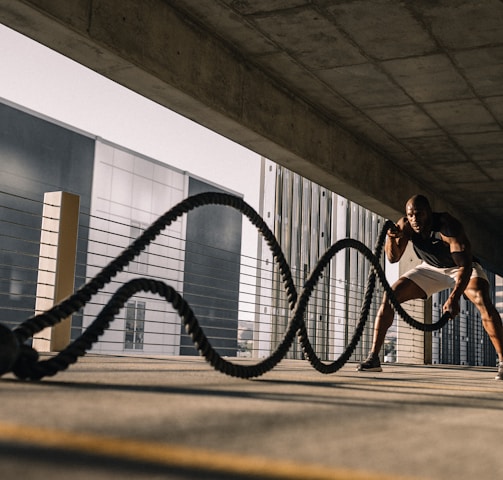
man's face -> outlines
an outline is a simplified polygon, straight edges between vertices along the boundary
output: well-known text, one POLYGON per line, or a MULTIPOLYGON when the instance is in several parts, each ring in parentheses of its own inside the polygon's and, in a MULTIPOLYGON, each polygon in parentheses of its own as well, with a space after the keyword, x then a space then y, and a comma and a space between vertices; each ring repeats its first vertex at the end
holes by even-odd
POLYGON ((409 222, 413 230, 417 233, 422 233, 429 230, 431 219, 430 211, 422 206, 411 203, 406 205, 406 215, 409 222))

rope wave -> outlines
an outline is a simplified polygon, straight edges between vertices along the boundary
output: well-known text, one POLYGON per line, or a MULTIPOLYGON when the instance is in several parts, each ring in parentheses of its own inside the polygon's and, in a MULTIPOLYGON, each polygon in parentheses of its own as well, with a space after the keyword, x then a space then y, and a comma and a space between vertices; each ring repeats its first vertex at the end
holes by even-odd
POLYGON ((294 284, 289 266, 276 238, 260 215, 241 198, 224 193, 206 192, 186 198, 162 215, 127 248, 96 275, 72 295, 47 311, 29 318, 11 331, 0 324, 0 375, 12 371, 18 378, 35 380, 54 375, 66 369, 92 348, 130 298, 141 291, 159 295, 171 304, 181 318, 185 328, 200 353, 217 371, 234 377, 251 378, 260 376, 273 369, 286 355, 297 335, 305 356, 314 368, 324 374, 335 373, 349 360, 362 335, 368 317, 377 279, 383 287, 388 299, 402 319, 414 328, 424 331, 433 331, 442 328, 450 317, 447 313, 437 322, 432 324, 421 323, 409 316, 397 301, 381 267, 379 261, 388 229, 394 224, 390 221, 385 222, 377 241, 374 252, 362 243, 353 239, 338 240, 322 256, 306 281, 299 295, 294 284), (96 293, 106 285, 152 242, 162 231, 181 216, 198 207, 211 204, 231 207, 244 214, 264 238, 277 264, 286 293, 291 312, 288 326, 282 340, 272 354, 255 365, 235 364, 221 357, 211 345, 190 306, 178 292, 162 281, 145 278, 136 278, 124 284, 115 292, 96 318, 86 330, 64 350, 48 360, 39 361, 38 352, 24 343, 46 327, 51 327, 86 305, 96 293), (370 263, 372 268, 368 278, 359 321, 350 342, 340 357, 330 363, 325 363, 318 357, 309 340, 304 318, 304 314, 313 291, 323 271, 337 252, 347 248, 357 249, 370 263))

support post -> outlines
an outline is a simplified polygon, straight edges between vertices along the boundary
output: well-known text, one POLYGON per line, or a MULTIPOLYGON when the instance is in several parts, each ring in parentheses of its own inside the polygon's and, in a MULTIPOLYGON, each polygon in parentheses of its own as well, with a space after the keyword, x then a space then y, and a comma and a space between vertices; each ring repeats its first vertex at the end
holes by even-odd
MULTIPOLYGON (((433 356, 432 351, 433 351, 432 344, 432 332, 424 332, 424 364, 428 365, 432 364, 433 360, 433 356)), ((431 297, 424 302, 424 323, 432 325, 432 301, 431 297)))
MULTIPOLYGON (((48 309, 73 293, 74 287, 80 196, 64 192, 47 192, 44 196, 44 203, 41 232, 39 262, 36 302, 36 313, 40 313, 48 309)), ((63 350, 70 343, 71 333, 71 315, 53 327, 48 327, 33 337, 33 346, 36 350, 46 352, 63 350)))
MULTIPOLYGON (((399 318, 397 325, 397 361, 402 363, 417 364, 424 364, 425 356, 425 333, 410 326, 406 322, 399 318)), ((430 305, 431 312, 431 304, 422 300, 414 300, 404 303, 404 307, 411 317, 421 322, 425 322, 425 313, 430 305)), ((399 263, 399 274, 400 276, 420 263, 410 242, 399 263)))

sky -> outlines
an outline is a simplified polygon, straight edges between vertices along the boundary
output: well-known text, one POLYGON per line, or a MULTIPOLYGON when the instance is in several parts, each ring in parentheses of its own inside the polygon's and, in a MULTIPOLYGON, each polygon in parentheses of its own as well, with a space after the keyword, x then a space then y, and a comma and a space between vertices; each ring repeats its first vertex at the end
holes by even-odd
POLYGON ((244 195, 244 199, 254 207, 258 209, 260 161, 259 155, 135 93, 28 38, 0 24, 0 99, 24 108, 113 143, 183 170, 244 195))

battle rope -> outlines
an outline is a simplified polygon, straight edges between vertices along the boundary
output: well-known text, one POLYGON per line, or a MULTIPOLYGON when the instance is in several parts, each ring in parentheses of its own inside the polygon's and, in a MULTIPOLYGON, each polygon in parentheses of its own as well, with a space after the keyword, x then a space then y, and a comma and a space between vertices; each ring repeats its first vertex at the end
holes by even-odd
POLYGON ((90 350, 131 297, 140 292, 147 292, 159 295, 172 305, 183 321, 184 326, 201 355, 218 371, 231 376, 243 378, 257 377, 271 370, 285 357, 297 333, 304 354, 314 368, 322 373, 334 373, 348 361, 360 339, 369 314, 377 276, 389 300, 400 316, 411 326, 422 331, 431 331, 441 329, 451 316, 446 313, 437 323, 425 324, 417 321, 409 316, 397 301, 379 263, 387 231, 393 224, 388 220, 384 225, 373 252, 362 243, 352 239, 344 239, 336 242, 326 251, 306 281, 299 297, 293 281, 289 265, 275 237, 259 214, 241 198, 224 193, 206 192, 186 198, 163 215, 115 259, 93 278, 65 300, 45 312, 29 318, 12 331, 0 323, 0 375, 12 371, 18 378, 36 380, 53 375, 67 368, 90 350), (235 364, 221 357, 210 343, 188 303, 173 288, 161 281, 144 278, 133 279, 120 287, 113 295, 89 327, 65 349, 50 359, 39 361, 38 352, 24 343, 43 329, 54 325, 86 305, 94 295, 118 274, 168 226, 181 216, 198 207, 211 204, 232 207, 247 217, 265 239, 277 264, 286 292, 291 313, 289 323, 283 339, 272 355, 253 365, 235 364), (369 275, 359 321, 349 345, 338 359, 329 364, 323 363, 316 354, 309 340, 304 319, 304 314, 311 295, 323 271, 330 261, 341 249, 354 248, 367 258, 372 268, 369 275))

